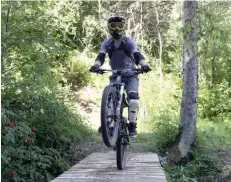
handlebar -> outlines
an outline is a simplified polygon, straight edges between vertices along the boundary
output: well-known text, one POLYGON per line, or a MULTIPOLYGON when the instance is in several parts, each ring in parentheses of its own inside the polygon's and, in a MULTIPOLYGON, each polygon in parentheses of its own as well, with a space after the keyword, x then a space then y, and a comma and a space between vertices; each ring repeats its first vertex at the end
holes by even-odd
POLYGON ((140 68, 136 69, 131 69, 117 70, 102 69, 98 69, 100 70, 93 72, 99 74, 103 74, 109 72, 111 72, 115 74, 120 74, 121 75, 127 72, 131 71, 136 74, 146 73, 150 71, 151 71, 151 69, 148 71, 144 71, 143 69, 140 68))

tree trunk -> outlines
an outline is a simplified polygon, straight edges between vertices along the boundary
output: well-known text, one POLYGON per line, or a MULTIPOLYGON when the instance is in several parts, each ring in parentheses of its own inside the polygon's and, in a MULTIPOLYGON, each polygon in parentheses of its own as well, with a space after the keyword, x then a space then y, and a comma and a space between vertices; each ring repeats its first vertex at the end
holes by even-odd
POLYGON ((201 68, 201 73, 203 74, 200 74, 202 78, 202 79, 206 81, 207 79, 207 74, 206 63, 207 51, 207 47, 208 43, 207 40, 204 44, 203 42, 203 48, 202 46, 203 51, 201 63, 201 65, 200 65, 202 69, 201 68))
MULTIPOLYGON (((127 31, 127 36, 131 36, 131 20, 129 15, 127 21, 128 22, 127 31)), ((127 15, 131 14, 130 13, 129 10, 129 6, 127 9, 127 15)))
POLYGON ((143 53, 143 1, 141 0, 141 18, 140 22, 141 26, 141 50, 143 53))
MULTIPOLYGON (((99 20, 101 20, 101 15, 100 17, 101 11, 101 0, 98 0, 98 16, 99 20)), ((100 22, 101 24, 101 21, 99 21, 100 22)))
POLYGON ((212 86, 214 85, 215 81, 215 64, 216 52, 215 54, 216 50, 215 52, 214 38, 213 40, 213 45, 212 43, 213 47, 213 54, 212 52, 213 56, 211 62, 211 71, 212 69, 211 78, 212 76, 211 80, 212 86))
POLYGON ((159 14, 156 4, 155 6, 155 10, 156 16, 157 26, 156 24, 157 29, 159 44, 159 72, 160 76, 159 80, 160 94, 162 90, 162 76, 163 78, 162 74, 163 76, 162 69, 162 58, 163 46, 161 33, 160 29, 159 20, 159 14))
POLYGON ((177 163, 186 162, 190 159, 191 155, 192 148, 194 144, 196 136, 196 126, 197 110, 198 88, 198 69, 196 57, 197 53, 197 43, 196 39, 197 31, 197 24, 195 15, 198 7, 197 1, 188 1, 184 0, 184 5, 183 25, 184 31, 184 45, 183 68, 183 88, 181 110, 180 127, 180 131, 176 141, 175 145, 171 148, 169 158, 171 162, 177 163))
POLYGON ((214 53, 211 61, 212 73, 212 82, 211 80, 212 83, 212 87, 214 85, 215 81, 215 55, 214 53))

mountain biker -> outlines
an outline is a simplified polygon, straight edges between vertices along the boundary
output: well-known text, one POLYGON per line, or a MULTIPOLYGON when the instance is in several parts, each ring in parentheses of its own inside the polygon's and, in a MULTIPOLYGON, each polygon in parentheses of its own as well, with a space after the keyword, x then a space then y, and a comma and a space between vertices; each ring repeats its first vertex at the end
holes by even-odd
MULTIPOLYGON (((108 18, 107 23, 109 32, 111 37, 103 41, 100 52, 97 57, 93 66, 88 70, 92 72, 97 72, 102 65, 104 64, 105 58, 106 53, 108 53, 110 59, 110 63, 111 69, 115 70, 130 69, 135 69, 136 65, 140 65, 144 72, 147 72, 151 70, 149 66, 145 62, 145 58, 140 52, 137 45, 133 39, 125 36, 125 17, 113 15, 108 18)), ((125 88, 128 98, 128 102, 129 108, 128 106, 129 134, 130 137, 137 137, 137 124, 136 119, 137 121, 138 107, 139 102, 138 87, 138 76, 133 74, 132 71, 128 71, 125 78, 122 79, 125 84, 125 88)), ((115 81, 113 75, 110 78, 110 82, 115 81)))

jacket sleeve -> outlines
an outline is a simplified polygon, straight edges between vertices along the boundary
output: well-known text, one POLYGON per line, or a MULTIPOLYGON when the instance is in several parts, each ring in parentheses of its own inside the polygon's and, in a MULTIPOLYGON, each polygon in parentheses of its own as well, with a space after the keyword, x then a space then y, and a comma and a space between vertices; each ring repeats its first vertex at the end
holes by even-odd
POLYGON ((99 53, 95 61, 95 65, 96 64, 100 66, 102 66, 103 65, 105 60, 105 56, 108 51, 107 52, 108 39, 106 39, 106 41, 105 39, 101 45, 101 48, 99 53))
POLYGON ((142 66, 143 65, 145 64, 145 59, 144 57, 139 50, 139 49, 135 41, 131 38, 130 37, 127 41, 127 47, 128 51, 132 54, 135 60, 137 65, 138 65, 138 64, 142 66))

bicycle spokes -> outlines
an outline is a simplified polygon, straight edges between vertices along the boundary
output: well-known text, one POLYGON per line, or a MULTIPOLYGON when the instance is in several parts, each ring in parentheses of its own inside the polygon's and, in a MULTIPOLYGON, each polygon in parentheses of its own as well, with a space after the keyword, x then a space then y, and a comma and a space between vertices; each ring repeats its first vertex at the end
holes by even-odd
POLYGON ((118 129, 119 127, 116 121, 115 113, 116 107, 116 101, 117 103, 116 96, 116 89, 112 86, 107 86, 104 90, 101 107, 101 119, 102 135, 104 142, 106 146, 111 147, 115 146, 117 138, 118 138, 118 129))

